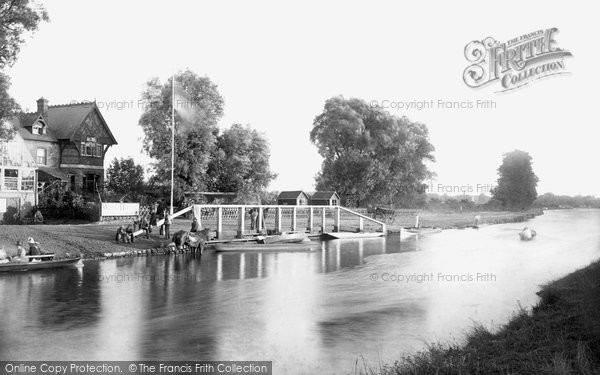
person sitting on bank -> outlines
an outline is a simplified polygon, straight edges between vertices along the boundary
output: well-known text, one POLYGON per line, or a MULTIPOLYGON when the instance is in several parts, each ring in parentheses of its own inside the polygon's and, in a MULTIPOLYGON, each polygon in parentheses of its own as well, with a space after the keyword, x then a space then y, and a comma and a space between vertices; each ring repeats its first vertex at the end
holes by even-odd
POLYGON ((134 241, 134 231, 131 225, 127 225, 126 229, 125 227, 126 238, 127 238, 129 242, 133 243, 134 241))
POLYGON ((124 226, 122 225, 120 226, 119 226, 116 232, 115 240, 118 244, 121 240, 121 242, 126 243, 128 242, 126 238, 126 231, 124 226))
POLYGON ((38 209, 37 209, 34 215, 34 224, 43 224, 44 220, 43 216, 40 210, 38 209))

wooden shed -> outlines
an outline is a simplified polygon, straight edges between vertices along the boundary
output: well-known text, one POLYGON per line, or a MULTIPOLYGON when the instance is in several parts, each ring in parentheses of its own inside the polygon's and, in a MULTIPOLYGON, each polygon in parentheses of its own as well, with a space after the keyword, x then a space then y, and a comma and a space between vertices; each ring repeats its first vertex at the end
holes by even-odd
POLYGON ((301 191, 281 191, 277 198, 277 205, 307 205, 309 200, 308 196, 305 192, 301 191))
POLYGON ((309 200, 311 205, 319 205, 336 206, 340 205, 340 198, 338 194, 334 191, 322 191, 318 192, 315 192, 312 196, 310 200, 309 200))

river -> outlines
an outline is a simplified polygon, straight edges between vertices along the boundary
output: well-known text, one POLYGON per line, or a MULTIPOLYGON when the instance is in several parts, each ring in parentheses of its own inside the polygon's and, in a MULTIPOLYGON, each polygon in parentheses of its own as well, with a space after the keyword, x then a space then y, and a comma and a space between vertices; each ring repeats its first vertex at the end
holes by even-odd
POLYGON ((85 267, 17 274, 0 274, 0 360, 273 360, 274 374, 320 373, 324 374, 353 373, 356 361, 373 368, 424 348, 429 342, 461 342, 466 332, 477 323, 495 330, 507 321, 515 311, 535 305, 539 286, 589 264, 600 256, 600 210, 580 210, 550 211, 525 223, 483 226, 479 229, 447 230, 441 233, 401 240, 398 236, 357 240, 338 240, 323 242, 319 251, 307 253, 251 254, 219 254, 208 252, 200 259, 189 255, 141 257, 85 262, 85 267), (529 242, 519 241, 517 233, 525 224, 537 230, 538 238, 529 242))

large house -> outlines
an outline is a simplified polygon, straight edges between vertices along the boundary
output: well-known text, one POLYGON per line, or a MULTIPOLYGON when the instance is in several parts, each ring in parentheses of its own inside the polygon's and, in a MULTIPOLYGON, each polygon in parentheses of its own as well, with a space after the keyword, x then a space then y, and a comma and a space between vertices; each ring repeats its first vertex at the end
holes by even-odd
POLYGON ((104 177, 104 157, 109 147, 117 143, 101 113, 94 102, 49 106, 46 99, 42 98, 37 101, 37 112, 22 114, 8 122, 17 131, 12 141, 0 143, 0 215, 12 205, 20 211, 37 204, 38 194, 54 183, 64 183, 70 189, 80 194, 92 196, 96 191, 101 191, 104 177))

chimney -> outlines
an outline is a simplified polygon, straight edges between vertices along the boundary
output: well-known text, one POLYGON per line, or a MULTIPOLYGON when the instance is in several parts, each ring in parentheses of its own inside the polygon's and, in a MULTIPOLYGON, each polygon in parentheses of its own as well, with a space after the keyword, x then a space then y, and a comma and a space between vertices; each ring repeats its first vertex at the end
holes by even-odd
POLYGON ((40 114, 45 117, 47 116, 48 108, 48 100, 42 97, 43 98, 38 99, 37 102, 37 109, 38 109, 37 113, 40 114))

